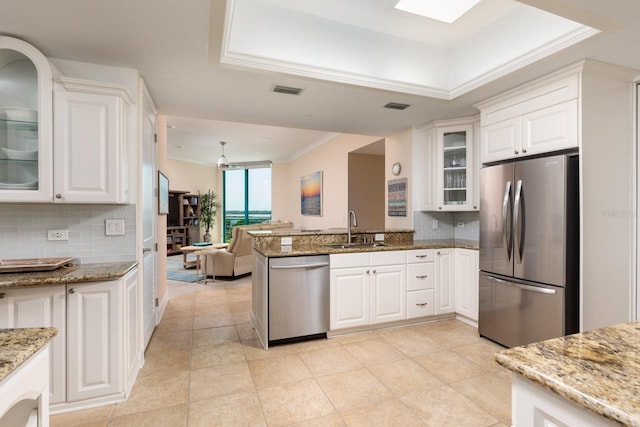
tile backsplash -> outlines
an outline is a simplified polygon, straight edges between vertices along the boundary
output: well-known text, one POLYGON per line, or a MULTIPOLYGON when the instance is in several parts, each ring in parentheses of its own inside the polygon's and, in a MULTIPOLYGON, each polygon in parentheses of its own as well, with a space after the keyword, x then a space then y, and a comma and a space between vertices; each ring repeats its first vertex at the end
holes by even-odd
POLYGON ((431 212, 413 211, 415 233, 413 238, 417 240, 434 239, 458 239, 475 241, 479 241, 479 212, 431 212), (433 230, 433 221, 438 220, 438 228, 433 230), (457 222, 464 222, 464 227, 456 227, 457 222))
POLYGON ((130 261, 136 259, 136 205, 42 204, 18 203, 0 203, 0 259, 11 259, 72 256, 78 258, 83 263, 130 261), (125 219, 125 236, 105 236, 105 219, 125 219), (47 230, 69 229, 69 241, 47 241, 47 230))

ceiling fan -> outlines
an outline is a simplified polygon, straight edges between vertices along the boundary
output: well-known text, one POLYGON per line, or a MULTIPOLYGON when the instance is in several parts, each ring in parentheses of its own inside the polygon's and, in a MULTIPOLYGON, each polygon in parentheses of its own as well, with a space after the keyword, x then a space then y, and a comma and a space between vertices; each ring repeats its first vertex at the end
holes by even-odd
POLYGON ((226 141, 219 141, 222 148, 222 153, 218 159, 216 165, 218 169, 226 170, 231 169, 239 169, 262 168, 270 168, 272 163, 271 161, 255 161, 245 162, 229 163, 224 153, 224 146, 227 144, 226 141))

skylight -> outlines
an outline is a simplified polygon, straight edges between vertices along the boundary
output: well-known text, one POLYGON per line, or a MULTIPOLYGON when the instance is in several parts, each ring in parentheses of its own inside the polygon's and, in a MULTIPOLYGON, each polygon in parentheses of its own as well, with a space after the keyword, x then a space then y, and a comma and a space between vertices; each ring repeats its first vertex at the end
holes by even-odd
POLYGON ((481 0, 401 0, 396 4, 395 8, 407 12, 419 15, 436 20, 451 24, 475 6, 481 0))

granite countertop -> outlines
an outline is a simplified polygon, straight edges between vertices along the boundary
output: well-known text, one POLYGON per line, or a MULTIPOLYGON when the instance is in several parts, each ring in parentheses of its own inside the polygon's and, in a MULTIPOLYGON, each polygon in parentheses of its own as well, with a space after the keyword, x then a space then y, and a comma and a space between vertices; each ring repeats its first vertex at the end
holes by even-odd
POLYGON ((505 350, 498 352, 495 357, 499 364, 570 401, 607 418, 629 426, 640 426, 640 320, 621 324, 505 350))
MULTIPOLYGON (((345 227, 341 228, 317 229, 306 229, 284 228, 269 230, 252 230, 248 231, 249 234, 254 235, 290 236, 328 235, 345 234, 348 232, 348 228, 345 227)), ((413 233, 414 229, 371 229, 353 228, 352 233, 357 234, 394 233, 413 233)))
POLYGON ((86 264, 80 264, 69 267, 62 267, 52 271, 40 272, 6 273, 0 274, 0 290, 12 288, 53 285, 62 285, 72 283, 79 283, 97 281, 106 281, 119 279, 138 264, 134 261, 127 262, 102 263, 86 264))
POLYGON ((409 244, 399 244, 371 247, 359 247, 341 248, 331 247, 320 244, 294 244, 291 246, 280 246, 264 248, 253 248, 266 257, 283 257, 292 256, 315 255, 364 252, 388 251, 403 250, 426 249, 455 248, 478 249, 478 242, 464 240, 442 239, 437 239, 433 240, 416 240, 409 244))
POLYGON ((6 378, 58 334, 56 328, 25 328, 23 329, 0 329, 0 382, 6 378))

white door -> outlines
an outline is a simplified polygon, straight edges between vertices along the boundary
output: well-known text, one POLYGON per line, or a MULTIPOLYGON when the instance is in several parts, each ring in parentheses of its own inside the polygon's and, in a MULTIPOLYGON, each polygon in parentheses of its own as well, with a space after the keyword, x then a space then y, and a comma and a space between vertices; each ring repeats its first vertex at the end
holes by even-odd
POLYGON ((142 140, 142 154, 141 177, 142 187, 139 199, 141 200, 142 210, 143 252, 142 258, 143 274, 143 294, 142 299, 144 348, 148 344, 157 322, 156 306, 157 288, 157 259, 156 236, 157 197, 156 148, 155 138, 156 130, 156 117, 154 104, 143 82, 142 85, 142 140))

